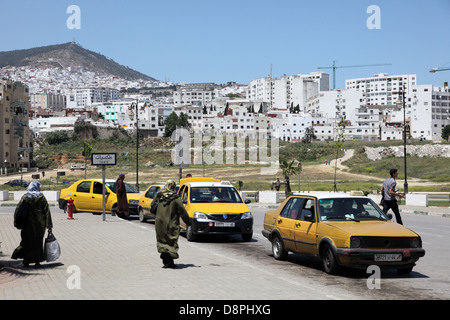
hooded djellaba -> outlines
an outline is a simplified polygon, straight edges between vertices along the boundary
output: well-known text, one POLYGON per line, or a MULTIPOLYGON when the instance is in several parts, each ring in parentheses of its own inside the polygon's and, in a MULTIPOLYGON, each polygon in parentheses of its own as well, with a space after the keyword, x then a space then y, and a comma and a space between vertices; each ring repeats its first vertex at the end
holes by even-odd
POLYGON ((159 253, 165 267, 170 268, 174 268, 176 267, 173 260, 178 258, 178 241, 180 230, 179 221, 180 217, 188 226, 190 222, 189 216, 176 192, 176 184, 173 180, 169 180, 161 192, 157 194, 155 201, 158 201, 158 205, 156 213, 155 226, 157 245, 157 249, 159 253))
POLYGON ((23 201, 25 203, 27 212, 26 217, 21 228, 21 240, 20 244, 13 253, 12 259, 16 259, 23 258, 23 264, 26 268, 31 263, 35 263, 36 267, 39 267, 41 262, 45 261, 44 248, 43 241, 46 229, 51 232, 53 225, 50 211, 48 203, 45 197, 40 191, 41 187, 41 183, 37 181, 33 181, 29 185, 26 193, 19 202, 15 211, 14 218, 16 220, 19 209, 23 201))

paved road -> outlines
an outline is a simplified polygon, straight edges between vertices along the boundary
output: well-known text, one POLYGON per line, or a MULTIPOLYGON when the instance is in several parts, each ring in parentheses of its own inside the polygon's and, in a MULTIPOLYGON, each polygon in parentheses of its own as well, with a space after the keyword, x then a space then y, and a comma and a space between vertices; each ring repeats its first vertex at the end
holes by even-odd
POLYGON ((404 220, 423 235, 424 247, 428 252, 409 276, 400 276, 395 272, 383 272, 380 290, 368 290, 367 285, 368 275, 363 272, 346 272, 340 276, 330 276, 324 273, 318 260, 300 255, 290 255, 287 261, 277 261, 271 256, 270 243, 261 235, 262 219, 265 209, 252 207, 256 222, 253 242, 241 242, 239 237, 204 238, 199 242, 188 242, 184 237, 180 237, 180 257, 177 270, 163 269, 156 249, 154 225, 150 223, 141 223, 135 219, 124 220, 108 215, 106 221, 102 221, 102 216, 79 212, 71 222, 57 207, 52 207, 55 235, 61 244, 62 254, 57 262, 44 264, 41 269, 23 268, 20 261, 10 259, 11 253, 20 241, 20 232, 13 227, 12 207, 0 207, 0 238, 2 251, 0 259, 5 268, 0 274, 0 300, 7 299, 108 299, 121 300, 134 299, 159 300, 163 299, 196 300, 281 300, 304 299, 321 300, 344 299, 450 299, 450 279, 444 269, 450 264, 450 244, 449 239, 450 218, 404 214, 404 220))

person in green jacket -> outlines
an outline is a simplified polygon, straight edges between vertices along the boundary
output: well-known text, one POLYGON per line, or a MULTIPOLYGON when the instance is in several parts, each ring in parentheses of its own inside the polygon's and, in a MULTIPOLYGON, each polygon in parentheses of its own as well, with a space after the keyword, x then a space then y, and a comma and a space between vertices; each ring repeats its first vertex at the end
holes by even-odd
POLYGON ((179 222, 180 216, 187 225, 190 225, 190 220, 181 200, 176 192, 176 184, 173 180, 169 180, 161 192, 157 194, 156 199, 158 205, 156 213, 155 226, 157 245, 157 249, 165 267, 170 268, 175 268, 176 266, 173 260, 178 258, 178 241, 180 230, 179 222))
POLYGON ((35 263, 35 267, 40 267, 40 263, 46 260, 44 253, 44 248, 43 241, 46 229, 51 232, 53 225, 50 211, 48 203, 45 197, 41 192, 41 183, 37 181, 33 181, 29 185, 26 193, 19 202, 15 210, 14 219, 16 219, 18 210, 24 201, 28 212, 21 228, 21 243, 15 250, 11 258, 16 259, 23 258, 23 266, 28 267, 30 263, 35 263))

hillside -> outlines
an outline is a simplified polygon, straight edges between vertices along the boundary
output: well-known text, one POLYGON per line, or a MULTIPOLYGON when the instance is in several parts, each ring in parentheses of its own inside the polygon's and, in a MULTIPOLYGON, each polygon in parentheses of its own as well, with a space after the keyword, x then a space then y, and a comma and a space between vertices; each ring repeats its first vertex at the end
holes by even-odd
POLYGON ((29 49, 21 50, 6 51, 0 52, 0 68, 11 66, 17 67, 28 66, 36 68, 56 67, 66 69, 72 66, 80 66, 84 69, 101 74, 108 74, 119 77, 126 80, 136 80, 140 79, 152 81, 156 79, 129 68, 121 65, 101 54, 88 50, 73 42, 68 43, 39 47, 29 49))

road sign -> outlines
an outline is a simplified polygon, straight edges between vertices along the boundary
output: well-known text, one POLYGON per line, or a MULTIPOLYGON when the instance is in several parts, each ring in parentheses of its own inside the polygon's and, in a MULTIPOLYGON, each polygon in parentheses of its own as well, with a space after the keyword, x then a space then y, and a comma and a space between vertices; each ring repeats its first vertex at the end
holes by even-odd
POLYGON ((94 165, 116 165, 116 153, 93 153, 91 156, 91 164, 94 165))

